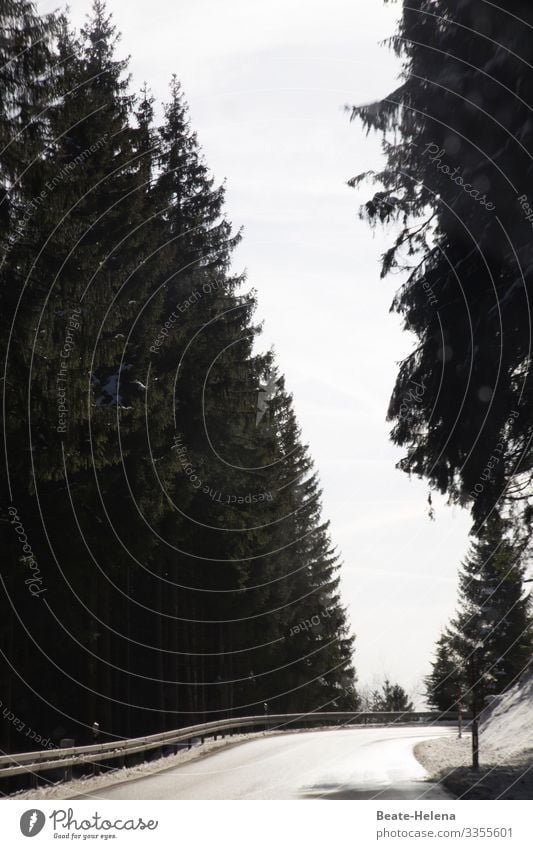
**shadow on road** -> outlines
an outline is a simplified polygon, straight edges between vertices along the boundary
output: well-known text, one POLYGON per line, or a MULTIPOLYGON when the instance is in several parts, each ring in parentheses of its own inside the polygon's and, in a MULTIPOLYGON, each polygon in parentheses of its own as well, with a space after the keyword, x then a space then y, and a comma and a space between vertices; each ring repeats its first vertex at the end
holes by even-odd
POLYGON ((510 765, 483 766, 477 773, 468 767, 460 767, 443 776, 446 785, 458 798, 468 800, 476 799, 481 800, 486 799, 533 800, 533 763, 530 761, 525 763, 510 765))
POLYGON ((404 782, 382 788, 355 786, 332 784, 319 784, 304 790, 299 798, 314 798, 346 800, 354 800, 358 799, 365 800, 371 799, 378 800, 382 799, 393 800, 409 799, 413 800, 420 799, 428 800, 435 799, 450 799, 454 797, 441 786, 433 782, 415 781, 411 782, 404 782))

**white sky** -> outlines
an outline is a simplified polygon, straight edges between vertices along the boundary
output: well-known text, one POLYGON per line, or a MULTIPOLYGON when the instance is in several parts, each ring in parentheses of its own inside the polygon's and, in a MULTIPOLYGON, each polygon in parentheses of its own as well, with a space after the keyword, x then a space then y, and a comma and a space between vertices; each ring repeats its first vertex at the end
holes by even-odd
MULTIPOLYGON (((227 212, 236 226, 245 225, 244 239, 236 255, 237 268, 247 267, 250 284, 258 290, 258 317, 265 320, 264 346, 274 343, 279 366, 294 396, 296 412, 323 482, 324 515, 331 519, 333 539, 344 556, 343 595, 357 639, 355 660, 361 685, 388 675, 419 694, 421 676, 427 673, 434 641, 455 607, 457 566, 467 547, 468 516, 435 499, 437 521, 427 519, 427 487, 394 469, 402 452, 390 444, 385 414, 398 360, 408 352, 411 341, 388 310, 398 279, 379 280, 379 256, 388 241, 380 232, 375 235, 356 216, 359 203, 369 195, 368 186, 357 193, 345 186, 350 176, 380 164, 379 142, 347 119, 343 105, 373 101, 394 89, 399 68, 394 56, 377 42, 393 34, 399 5, 385 6, 378 0, 164 0, 110 0, 115 21, 122 33, 122 51, 130 56, 135 87, 147 80, 158 100, 166 98, 169 76, 175 71, 183 85, 191 110, 192 122, 216 179, 228 178, 227 212)), ((70 0, 73 23, 82 23, 90 2, 70 0)), ((58 6, 49 0, 40 0, 41 12, 58 6)))

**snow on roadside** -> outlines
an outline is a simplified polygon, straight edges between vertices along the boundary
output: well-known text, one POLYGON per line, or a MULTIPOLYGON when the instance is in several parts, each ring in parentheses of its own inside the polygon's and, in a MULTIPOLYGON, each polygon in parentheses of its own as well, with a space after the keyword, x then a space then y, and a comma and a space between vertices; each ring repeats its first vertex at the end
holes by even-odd
POLYGON ((498 762, 507 757, 514 758, 521 755, 533 754, 533 671, 502 695, 495 698, 483 712, 480 734, 480 746, 489 751, 498 762))
POLYGON ((471 769, 472 757, 470 733, 466 733, 461 740, 452 738, 437 739, 420 743, 414 748, 415 755, 435 781, 443 784, 459 798, 486 798, 533 799, 533 674, 530 673, 505 693, 493 700, 483 711, 479 739, 480 770, 475 771, 471 769))
POLYGON ((65 800, 75 798, 80 795, 103 789, 125 781, 156 774, 176 767, 211 754, 220 749, 259 738, 284 734, 317 733, 328 729, 323 728, 305 729, 275 729, 268 731, 237 734, 216 740, 210 738, 203 744, 194 746, 189 750, 184 749, 173 755, 162 757, 134 766, 111 770, 98 776, 85 776, 66 782, 49 783, 36 789, 20 791, 0 799, 0 801, 30 799, 56 799, 65 800))
POLYGON ((458 799, 533 799, 533 766, 531 755, 524 754, 510 756, 501 752, 497 754, 486 746, 480 745, 480 769, 472 770, 472 751, 471 736, 468 732, 462 739, 440 739, 422 742, 415 747, 414 754, 427 771, 433 781, 442 785, 458 799))
POLYGON ((465 733, 461 739, 451 736, 424 741, 416 745, 414 749, 415 756, 431 776, 438 776, 443 770, 447 772, 456 768, 468 765, 471 755, 471 742, 470 733, 465 733))
POLYGON ((182 750, 175 754, 152 761, 143 763, 136 766, 117 769, 98 776, 86 776, 66 782, 59 782, 43 786, 33 790, 22 791, 3 798, 11 800, 34 799, 59 799, 64 800, 74 798, 80 795, 102 790, 121 782, 159 773, 200 758, 217 750, 231 745, 277 732, 262 732, 260 733, 238 734, 218 740, 210 739, 203 744, 194 746, 189 750, 182 750))

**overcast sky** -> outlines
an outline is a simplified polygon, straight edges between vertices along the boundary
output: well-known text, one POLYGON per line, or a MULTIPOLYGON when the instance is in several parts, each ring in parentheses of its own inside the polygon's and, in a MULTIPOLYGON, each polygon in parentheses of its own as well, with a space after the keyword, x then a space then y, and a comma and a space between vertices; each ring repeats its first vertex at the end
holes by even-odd
MULTIPOLYGON (((468 516, 435 498, 436 522, 427 519, 427 486, 394 469, 402 452, 390 444, 385 414, 398 362, 412 343, 388 308, 400 278, 379 279, 379 256, 387 243, 386 234, 373 234, 357 217, 358 206, 371 189, 354 192, 345 185, 350 176, 380 164, 379 142, 348 121, 343 105, 372 101, 388 93, 397 84, 398 64, 391 52, 378 42, 392 34, 399 7, 374 0, 154 0, 113 0, 108 4, 123 35, 121 49, 130 56, 135 87, 147 80, 158 100, 166 98, 169 76, 175 71, 185 88, 193 124, 215 177, 227 179, 227 213, 236 226, 244 225, 244 239, 236 254, 236 267, 247 269, 250 284, 258 290, 258 318, 264 319, 264 346, 275 346, 278 364, 294 397, 296 412, 322 480, 324 513, 332 521, 332 537, 344 556, 343 595, 357 639, 355 660, 361 684, 371 682, 387 674, 411 690, 426 675, 434 641, 456 605, 456 569, 467 548, 468 516)), ((90 4, 84 0, 70 0, 72 22, 81 24, 90 4)), ((41 0, 40 11, 56 9, 57 3, 41 0)))

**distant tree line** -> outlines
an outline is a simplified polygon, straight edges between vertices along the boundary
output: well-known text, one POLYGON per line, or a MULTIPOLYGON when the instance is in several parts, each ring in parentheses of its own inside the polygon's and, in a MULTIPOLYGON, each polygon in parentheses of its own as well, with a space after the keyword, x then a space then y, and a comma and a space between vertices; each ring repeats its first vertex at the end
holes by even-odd
MULTIPOLYGON (((291 399, 271 354, 256 353, 255 295, 231 266, 232 251, 241 238, 224 213, 224 188, 211 177, 190 122, 180 82, 173 76, 161 120, 154 118, 154 101, 146 85, 138 96, 130 90, 127 62, 116 56, 117 33, 103 2, 96 0, 85 26, 76 33, 65 15, 39 16, 31 2, 0 0, 0 262, 0 305, 5 473, 2 503, 2 615, 0 620, 2 701, 20 719, 56 743, 65 735, 87 742, 95 719, 105 735, 129 736, 232 715, 278 712, 357 708, 352 638, 339 594, 339 559, 321 511, 319 482, 296 420, 291 399)), ((2 722, 0 738, 4 751, 30 747, 11 722, 2 722)))
POLYGON ((386 712, 411 712, 415 709, 413 703, 408 694, 400 684, 391 682, 388 678, 385 678, 380 687, 372 689, 367 688, 359 692, 362 702, 362 708, 367 711, 386 712))

